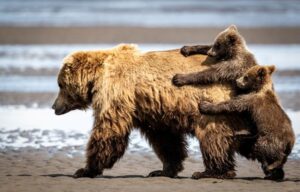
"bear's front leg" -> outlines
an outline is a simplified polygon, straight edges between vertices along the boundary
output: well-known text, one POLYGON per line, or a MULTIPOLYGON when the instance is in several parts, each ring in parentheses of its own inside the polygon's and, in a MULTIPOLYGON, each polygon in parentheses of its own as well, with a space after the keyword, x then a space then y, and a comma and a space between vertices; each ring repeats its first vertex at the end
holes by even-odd
POLYGON ((86 167, 77 170, 74 175, 75 178, 86 177, 94 178, 95 177, 102 174, 105 168, 112 168, 115 162, 123 156, 128 144, 128 140, 129 134, 115 136, 111 133, 112 129, 105 129, 94 128, 92 134, 88 143, 86 154, 87 161, 86 162, 86 167))

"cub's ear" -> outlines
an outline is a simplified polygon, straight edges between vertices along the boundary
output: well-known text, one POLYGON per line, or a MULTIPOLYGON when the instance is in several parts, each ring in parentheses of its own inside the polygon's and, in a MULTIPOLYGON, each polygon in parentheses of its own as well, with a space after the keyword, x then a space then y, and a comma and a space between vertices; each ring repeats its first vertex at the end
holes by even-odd
POLYGON ((235 26, 237 25, 230 25, 227 29, 231 31, 238 31, 237 27, 235 26))
POLYGON ((261 79, 264 79, 267 74, 267 68, 265 67, 260 67, 257 72, 257 76, 261 79))
POLYGON ((271 75, 276 69, 277 68, 273 65, 269 66, 267 66, 269 74, 271 75))

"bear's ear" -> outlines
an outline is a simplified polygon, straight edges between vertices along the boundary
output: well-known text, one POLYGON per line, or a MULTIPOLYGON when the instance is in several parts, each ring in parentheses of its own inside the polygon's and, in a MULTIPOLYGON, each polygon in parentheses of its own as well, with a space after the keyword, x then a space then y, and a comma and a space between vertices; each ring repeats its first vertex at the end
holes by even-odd
POLYGON ((277 68, 273 65, 269 66, 267 66, 269 74, 271 75, 276 69, 277 68))
POLYGON ((264 67, 260 67, 257 71, 257 75, 262 81, 264 79, 267 74, 267 69, 264 67))

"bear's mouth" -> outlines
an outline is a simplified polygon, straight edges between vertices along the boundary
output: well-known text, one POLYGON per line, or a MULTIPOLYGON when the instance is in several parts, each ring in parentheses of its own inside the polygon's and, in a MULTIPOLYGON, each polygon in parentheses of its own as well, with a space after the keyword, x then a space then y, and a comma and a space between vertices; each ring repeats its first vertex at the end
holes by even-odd
POLYGON ((82 109, 82 106, 78 104, 74 104, 74 105, 70 107, 64 106, 63 106, 59 108, 55 108, 55 114, 58 115, 62 115, 69 112, 73 110, 80 109, 82 109))
POLYGON ((66 113, 70 111, 72 109, 68 109, 68 108, 64 106, 60 108, 56 108, 55 110, 55 114, 57 115, 61 115, 66 113))

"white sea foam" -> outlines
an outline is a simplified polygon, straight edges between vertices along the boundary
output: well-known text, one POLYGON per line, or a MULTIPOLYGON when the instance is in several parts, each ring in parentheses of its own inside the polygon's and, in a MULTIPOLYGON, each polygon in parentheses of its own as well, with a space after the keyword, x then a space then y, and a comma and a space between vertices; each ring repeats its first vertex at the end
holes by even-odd
MULTIPOLYGON (((55 148, 78 146, 83 150, 87 142, 88 138, 93 122, 92 114, 91 110, 83 111, 73 111, 61 116, 55 116, 53 110, 46 108, 28 108, 20 106, 18 107, 0 107, 0 149, 11 148, 32 147, 36 148, 45 147, 57 147, 55 148)), ((145 139, 140 135, 139 131, 136 130, 131 133, 130 138, 129 151, 134 152, 146 152, 152 150, 145 139)), ((288 114, 292 121, 295 133, 300 136, 300 112, 288 111, 288 114)), ((199 150, 199 142, 194 138, 188 138, 190 154, 200 155, 199 150)), ((298 136, 293 152, 294 157, 300 157, 300 138, 298 136)))

